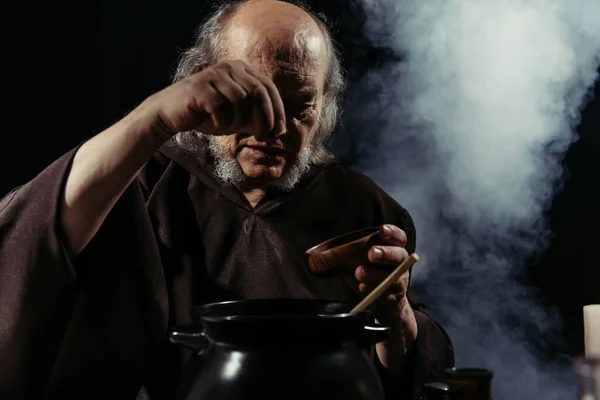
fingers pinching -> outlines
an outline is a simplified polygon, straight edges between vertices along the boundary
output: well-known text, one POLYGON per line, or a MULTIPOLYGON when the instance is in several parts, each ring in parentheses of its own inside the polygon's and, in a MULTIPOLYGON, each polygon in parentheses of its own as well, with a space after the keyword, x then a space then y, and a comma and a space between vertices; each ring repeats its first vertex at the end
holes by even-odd
POLYGON ((271 132, 279 133, 285 129, 285 123, 286 119, 285 114, 285 108, 278 90, 275 84, 250 66, 246 64, 246 72, 261 82, 267 95, 268 101, 263 101, 263 107, 269 107, 269 115, 267 128, 271 132))
POLYGON ((229 102, 228 113, 230 117, 229 125, 219 127, 223 129, 235 130, 247 125, 251 116, 252 107, 248 92, 238 83, 235 80, 229 71, 224 69, 222 70, 216 70, 215 73, 220 77, 212 82, 212 86, 218 90, 229 102))

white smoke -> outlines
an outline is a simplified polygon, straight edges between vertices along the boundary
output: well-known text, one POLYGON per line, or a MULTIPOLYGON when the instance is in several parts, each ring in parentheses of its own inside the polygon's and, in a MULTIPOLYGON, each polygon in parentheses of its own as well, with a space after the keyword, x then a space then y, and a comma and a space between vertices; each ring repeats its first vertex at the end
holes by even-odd
POLYGON ((367 34, 374 45, 389 47, 406 56, 403 62, 389 63, 365 76, 351 96, 361 110, 352 109, 345 123, 363 130, 377 126, 380 147, 372 152, 365 171, 411 212, 417 226, 418 250, 422 260, 415 268, 415 284, 427 290, 429 305, 442 315, 456 346, 457 366, 487 367, 494 371, 494 400, 573 399, 576 392, 570 369, 540 361, 529 348, 525 335, 536 335, 538 342, 554 335, 560 324, 554 315, 539 305, 534 295, 514 279, 525 270, 526 258, 544 250, 550 234, 543 215, 557 189, 562 170, 560 161, 575 138, 580 109, 595 81, 600 60, 600 0, 378 0, 363 0, 367 18, 367 34), (378 93, 377 98, 364 102, 365 93, 378 93))

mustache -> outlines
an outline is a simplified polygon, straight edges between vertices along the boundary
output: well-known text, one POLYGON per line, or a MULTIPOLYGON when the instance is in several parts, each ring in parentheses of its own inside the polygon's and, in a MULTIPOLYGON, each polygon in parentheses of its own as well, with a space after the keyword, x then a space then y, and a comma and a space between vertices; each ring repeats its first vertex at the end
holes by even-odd
POLYGON ((262 141, 257 141, 254 136, 249 136, 242 138, 238 141, 236 146, 237 150, 239 150, 244 147, 262 148, 267 149, 281 151, 285 152, 289 152, 290 146, 283 141, 282 138, 276 138, 272 140, 262 141))

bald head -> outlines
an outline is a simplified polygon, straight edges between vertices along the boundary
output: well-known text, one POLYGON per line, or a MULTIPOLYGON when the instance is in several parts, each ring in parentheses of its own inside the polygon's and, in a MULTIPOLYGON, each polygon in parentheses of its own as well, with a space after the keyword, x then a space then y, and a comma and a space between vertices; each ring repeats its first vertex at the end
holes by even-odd
POLYGON ((241 5, 237 12, 230 21, 232 26, 236 26, 240 27, 245 26, 257 29, 264 33, 273 33, 278 34, 285 31, 293 32, 298 29, 311 32, 317 36, 322 37, 320 30, 313 18, 305 11, 301 8, 288 2, 273 0, 249 0, 241 5))
POLYGON ((261 70, 268 75, 275 75, 279 73, 297 74, 298 78, 307 77, 313 73, 319 82, 321 91, 328 60, 326 44, 321 30, 312 17, 302 9, 290 3, 272 0, 250 0, 242 5, 230 20, 225 35, 224 47, 227 58, 244 59, 261 70))

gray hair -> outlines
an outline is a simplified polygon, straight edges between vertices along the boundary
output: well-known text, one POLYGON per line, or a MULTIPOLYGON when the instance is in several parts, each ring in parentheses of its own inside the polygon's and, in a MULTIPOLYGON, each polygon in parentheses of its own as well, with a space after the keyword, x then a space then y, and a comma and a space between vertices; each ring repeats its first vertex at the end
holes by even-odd
MULTIPOLYGON (((311 12, 307 6, 297 1, 289 1, 301 8, 311 16, 320 29, 324 37, 328 56, 328 65, 325 76, 323 105, 312 142, 313 150, 310 162, 317 165, 323 164, 333 158, 325 145, 327 140, 335 128, 338 118, 341 113, 341 101, 346 82, 340 59, 340 54, 330 34, 325 15, 311 12)), ((202 25, 197 29, 193 45, 183 52, 180 58, 173 79, 173 83, 181 80, 199 71, 203 65, 211 65, 217 62, 224 54, 225 50, 223 42, 224 33, 231 18, 247 0, 235 0, 222 3, 216 8, 202 25)), ((178 133, 173 139, 177 144, 183 147, 193 146, 197 137, 202 136, 201 132, 193 131, 178 133)))

